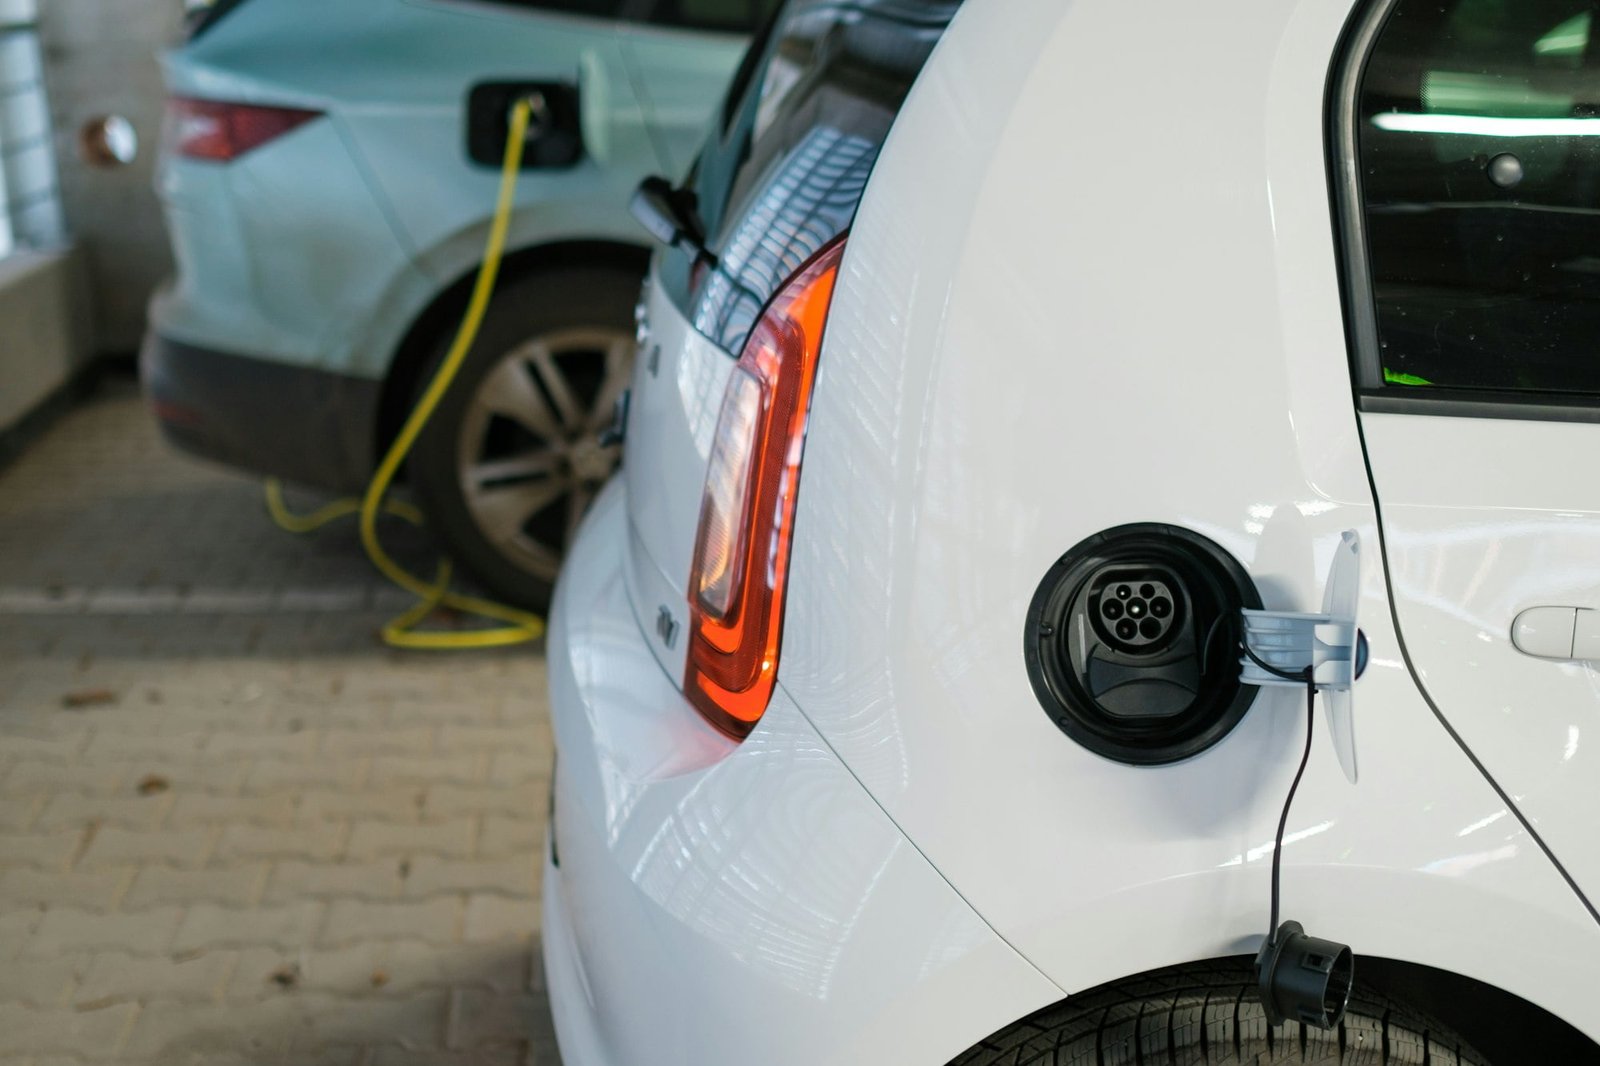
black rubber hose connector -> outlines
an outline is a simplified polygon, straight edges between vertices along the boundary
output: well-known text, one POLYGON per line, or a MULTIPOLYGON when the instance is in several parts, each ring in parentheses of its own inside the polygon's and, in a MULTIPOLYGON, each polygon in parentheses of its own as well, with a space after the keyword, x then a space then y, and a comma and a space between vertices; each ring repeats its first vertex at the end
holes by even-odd
POLYGON ((1260 996, 1270 1024, 1277 1025, 1288 1019, 1295 1019, 1306 1025, 1325 1030, 1336 1028, 1345 1013, 1353 986, 1353 954, 1348 946, 1306 935, 1302 926, 1296 921, 1285 921, 1263 945, 1256 961, 1260 996))

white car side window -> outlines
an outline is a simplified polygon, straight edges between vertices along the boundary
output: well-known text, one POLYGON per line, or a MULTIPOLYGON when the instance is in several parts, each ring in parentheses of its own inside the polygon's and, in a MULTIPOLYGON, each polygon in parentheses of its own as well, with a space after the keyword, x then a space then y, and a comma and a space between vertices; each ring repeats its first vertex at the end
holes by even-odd
POLYGON ((1361 198, 1359 224, 1366 240, 1382 382, 1363 383, 1422 397, 1435 390, 1467 391, 1485 398, 1531 393, 1600 398, 1600 214, 1600 82, 1592 0, 1397 0, 1374 41, 1359 87, 1354 114, 1361 198))

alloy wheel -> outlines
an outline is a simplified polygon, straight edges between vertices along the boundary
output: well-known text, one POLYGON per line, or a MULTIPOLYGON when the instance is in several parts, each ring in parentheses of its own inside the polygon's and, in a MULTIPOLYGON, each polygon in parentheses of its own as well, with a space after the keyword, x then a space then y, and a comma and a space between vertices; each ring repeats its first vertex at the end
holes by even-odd
POLYGON ((457 447, 458 467, 463 502, 483 537, 517 566, 542 580, 553 581, 585 511, 620 459, 620 446, 602 446, 598 440, 631 376, 635 342, 630 332, 602 329, 568 329, 536 336, 505 353, 482 379, 465 412, 457 447))

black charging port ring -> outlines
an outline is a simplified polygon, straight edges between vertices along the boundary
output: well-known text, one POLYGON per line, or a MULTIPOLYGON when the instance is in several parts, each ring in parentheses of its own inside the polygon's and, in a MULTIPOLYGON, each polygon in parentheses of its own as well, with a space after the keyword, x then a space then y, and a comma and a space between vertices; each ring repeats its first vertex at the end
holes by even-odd
POLYGON ((1194 757, 1217 743, 1239 723, 1256 697, 1256 688, 1241 684, 1237 657, 1226 653, 1240 640, 1241 608, 1261 609, 1259 594, 1244 568, 1225 549, 1191 530, 1163 524, 1141 523, 1112 528, 1084 539, 1053 563, 1034 594, 1024 625, 1024 660, 1035 695, 1050 720, 1068 737, 1098 755, 1132 766, 1159 766, 1194 757), (1157 692, 1153 699, 1131 693, 1157 692))

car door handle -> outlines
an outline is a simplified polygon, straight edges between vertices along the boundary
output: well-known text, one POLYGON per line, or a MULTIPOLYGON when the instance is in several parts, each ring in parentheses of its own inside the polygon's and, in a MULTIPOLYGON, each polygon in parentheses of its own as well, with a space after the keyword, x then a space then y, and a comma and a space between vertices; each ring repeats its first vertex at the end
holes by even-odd
POLYGON ((1512 625, 1512 642, 1520 651, 1531 656, 1555 660, 1600 660, 1600 610, 1562 606, 1540 606, 1527 609, 1518 614, 1512 625))

